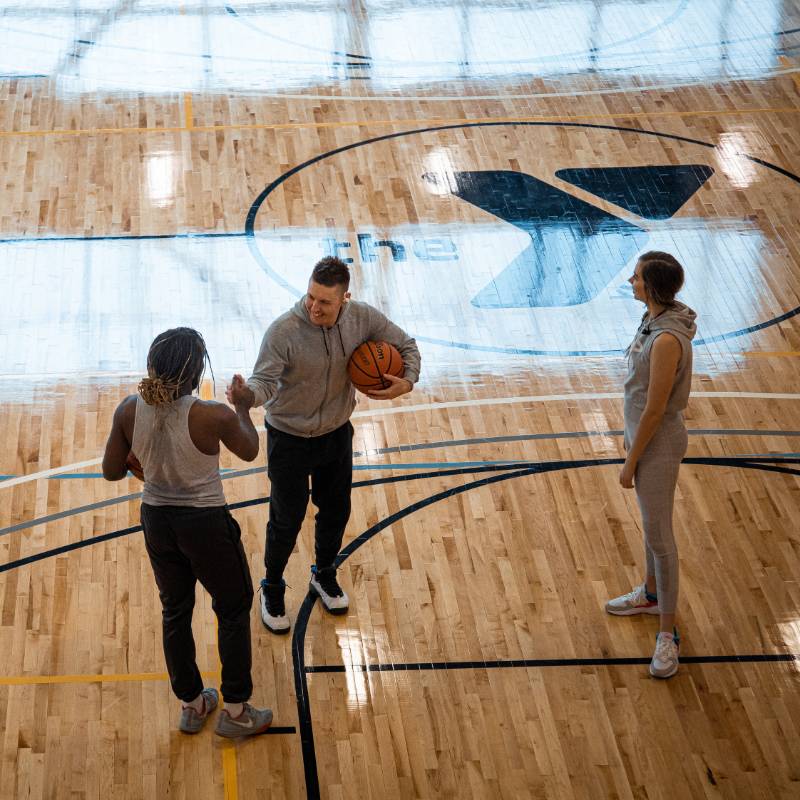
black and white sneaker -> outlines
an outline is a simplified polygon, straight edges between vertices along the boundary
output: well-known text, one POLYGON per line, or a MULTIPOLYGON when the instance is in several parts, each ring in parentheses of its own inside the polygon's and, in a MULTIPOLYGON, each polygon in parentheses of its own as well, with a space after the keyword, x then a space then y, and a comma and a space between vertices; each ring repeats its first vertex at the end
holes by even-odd
POLYGON ((330 613, 336 615, 342 615, 347 613, 349 606, 349 600, 347 595, 338 584, 336 577, 336 567, 330 567, 317 570, 316 566, 312 565, 311 570, 310 591, 319 596, 325 609, 330 613))
POLYGON ((261 590, 261 616, 264 626, 271 632, 279 635, 288 633, 290 629, 290 623, 285 610, 284 597, 286 584, 283 580, 278 584, 269 584, 266 579, 262 579, 260 584, 261 590))

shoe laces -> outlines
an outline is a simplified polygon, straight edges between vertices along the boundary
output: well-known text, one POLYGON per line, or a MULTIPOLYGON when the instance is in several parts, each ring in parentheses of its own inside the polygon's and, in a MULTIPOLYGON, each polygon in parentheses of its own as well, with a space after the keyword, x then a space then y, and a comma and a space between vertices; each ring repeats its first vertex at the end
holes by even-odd
POLYGON ((285 589, 289 586, 285 582, 281 585, 269 584, 262 582, 260 585, 260 589, 266 600, 268 610, 271 616, 281 616, 285 615, 285 603, 284 599, 285 589))
POLYGON ((657 638, 656 647, 654 657, 661 661, 665 661, 674 660, 678 647, 676 641, 672 638, 659 635, 657 638))
POLYGON ((319 584, 328 595, 334 597, 339 597, 343 595, 343 592, 337 581, 335 571, 323 570, 316 572, 316 579, 319 584))
POLYGON ((624 600, 633 604, 639 605, 645 603, 647 600, 644 587, 642 584, 634 588, 623 597, 624 600))

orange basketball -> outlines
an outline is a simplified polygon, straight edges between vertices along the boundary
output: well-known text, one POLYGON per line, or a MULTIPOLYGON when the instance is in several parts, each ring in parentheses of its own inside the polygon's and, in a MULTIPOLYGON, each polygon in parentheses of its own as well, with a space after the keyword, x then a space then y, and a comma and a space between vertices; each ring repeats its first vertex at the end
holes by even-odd
POLYGON ((358 346, 353 353, 348 364, 348 372, 353 385, 363 393, 370 390, 388 388, 390 384, 382 376, 387 373, 402 378, 404 371, 404 366, 401 355, 394 346, 386 342, 367 341, 358 346))

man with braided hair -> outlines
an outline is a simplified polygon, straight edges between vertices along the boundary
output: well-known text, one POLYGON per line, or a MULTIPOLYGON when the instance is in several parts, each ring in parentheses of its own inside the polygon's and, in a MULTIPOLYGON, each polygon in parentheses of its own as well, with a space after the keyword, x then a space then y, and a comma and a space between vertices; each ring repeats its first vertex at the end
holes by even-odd
POLYGON ((259 439, 245 404, 236 404, 235 411, 222 403, 202 401, 192 394, 200 385, 208 357, 203 337, 191 328, 175 328, 158 335, 150 347, 147 360, 148 377, 139 383, 139 394, 126 397, 116 409, 103 461, 103 476, 112 482, 125 478, 129 466, 144 483, 141 517, 146 547, 162 600, 163 644, 172 690, 183 703, 179 728, 186 733, 198 733, 218 704, 218 692, 204 687, 195 659, 195 646, 191 625, 197 579, 212 596, 212 606, 218 618, 218 645, 222 668, 221 690, 226 706, 217 719, 216 733, 227 738, 264 733, 272 722, 272 710, 253 708, 248 702, 252 692, 250 623, 253 587, 237 524, 227 507, 219 472, 220 441, 240 458, 252 462, 259 453, 259 439))

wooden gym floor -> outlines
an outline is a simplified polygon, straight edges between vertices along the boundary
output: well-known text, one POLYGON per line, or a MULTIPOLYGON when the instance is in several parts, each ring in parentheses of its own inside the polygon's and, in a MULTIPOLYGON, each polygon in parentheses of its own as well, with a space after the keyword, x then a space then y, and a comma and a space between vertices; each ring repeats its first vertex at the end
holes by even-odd
MULTIPOLYGON (((800 5, 796 0, 518 1, 510 0, 234 0, 0 0, 0 392, 0 706, 2 798, 649 798, 791 798, 800 794, 800 360, 800 5), (378 306, 419 339, 424 373, 414 393, 388 405, 361 399, 355 417, 357 486, 341 572, 352 606, 345 618, 328 617, 306 597, 312 514, 287 571, 292 637, 268 636, 253 608, 255 701, 276 710, 272 734, 239 744, 177 733, 178 707, 164 675, 158 598, 139 532, 137 482, 104 483, 97 467, 114 406, 136 386, 152 336, 176 324, 192 324, 207 336, 220 400, 231 373, 251 368, 264 327, 300 294, 311 265, 327 251, 352 259, 355 295, 378 306), (681 672, 667 683, 648 678, 657 620, 608 617, 602 603, 640 580, 643 558, 636 497, 620 489, 622 353, 642 312, 625 285, 638 251, 675 251, 687 268, 685 298, 699 313, 688 455, 679 484, 675 518, 681 561, 681 672)), ((225 455, 225 489, 242 529, 254 579, 260 578, 269 487, 261 460, 249 466, 225 455)), ((212 685, 220 676, 208 596, 199 591, 195 619, 199 664, 212 685)))

